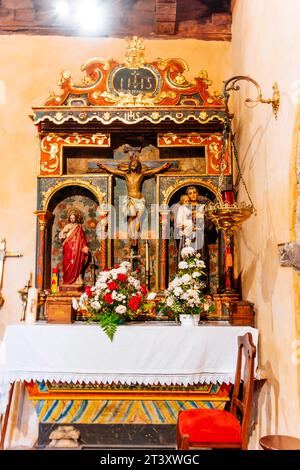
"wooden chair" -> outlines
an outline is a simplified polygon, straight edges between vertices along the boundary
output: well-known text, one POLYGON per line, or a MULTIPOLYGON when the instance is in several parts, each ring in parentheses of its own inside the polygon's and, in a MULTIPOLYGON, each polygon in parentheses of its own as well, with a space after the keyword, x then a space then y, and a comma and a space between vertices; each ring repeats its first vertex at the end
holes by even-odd
POLYGON ((193 448, 235 448, 247 450, 249 425, 253 395, 254 377, 254 361, 256 354, 256 348, 252 341, 252 335, 248 333, 243 336, 238 338, 238 352, 236 372, 230 411, 215 409, 192 409, 179 412, 177 424, 177 448, 183 450, 193 448), (241 388, 242 354, 244 352, 244 367, 243 384, 241 388), (238 417, 239 413, 241 417, 239 421, 238 417))

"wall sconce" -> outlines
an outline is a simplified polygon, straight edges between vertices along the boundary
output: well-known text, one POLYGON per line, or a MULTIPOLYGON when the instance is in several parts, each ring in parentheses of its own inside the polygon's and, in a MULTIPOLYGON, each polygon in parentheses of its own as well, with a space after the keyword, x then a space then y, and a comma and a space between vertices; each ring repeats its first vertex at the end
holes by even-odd
POLYGON ((240 90, 240 86, 236 83, 243 80, 252 83, 256 87, 257 91, 257 97, 254 99, 248 98, 244 101, 247 103, 251 103, 256 104, 260 103, 267 104, 272 104, 273 113, 277 119, 278 112, 280 103, 280 94, 277 82, 273 83, 273 94, 272 99, 267 99, 263 98, 261 89, 259 85, 255 80, 248 76, 234 76, 224 82, 223 91, 221 98, 224 99, 228 111, 228 105, 229 95, 230 91, 236 91, 240 90))

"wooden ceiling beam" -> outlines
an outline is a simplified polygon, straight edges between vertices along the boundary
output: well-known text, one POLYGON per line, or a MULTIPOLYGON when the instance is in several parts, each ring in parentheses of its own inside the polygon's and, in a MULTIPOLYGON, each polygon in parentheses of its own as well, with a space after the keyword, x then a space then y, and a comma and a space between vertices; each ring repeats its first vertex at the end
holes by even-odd
MULTIPOLYGON (((194 38, 206 40, 231 40, 231 16, 229 0, 221 0, 216 8, 217 3, 206 0, 125 0, 111 0, 110 5, 115 6, 108 13, 107 28, 93 33, 86 32, 86 36, 107 37, 124 37, 132 35, 137 35, 146 38, 194 38)), ((24 34, 74 36, 83 35, 78 26, 71 21, 66 23, 61 21, 55 12, 52 3, 45 0, 0 0, 0 35, 7 34, 24 34)))
POLYGON ((155 0, 155 33, 158 35, 174 35, 176 32, 176 22, 177 4, 177 0, 155 0))

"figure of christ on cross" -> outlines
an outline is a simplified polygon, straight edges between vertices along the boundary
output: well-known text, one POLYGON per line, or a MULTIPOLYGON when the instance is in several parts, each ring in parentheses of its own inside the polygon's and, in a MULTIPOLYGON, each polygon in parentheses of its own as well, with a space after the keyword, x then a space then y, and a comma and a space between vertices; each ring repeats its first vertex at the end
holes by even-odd
POLYGON ((124 168, 124 163, 120 164, 116 169, 110 166, 99 162, 97 164, 100 168, 105 170, 110 173, 124 178, 127 186, 127 195, 124 199, 122 207, 122 215, 127 218, 128 235, 130 240, 130 245, 134 247, 137 246, 138 240, 140 233, 141 218, 145 208, 145 199, 142 194, 141 189, 142 182, 144 178, 161 172, 169 168, 173 164, 168 162, 155 168, 150 168, 145 165, 142 165, 140 161, 137 152, 130 160, 125 170, 124 168))

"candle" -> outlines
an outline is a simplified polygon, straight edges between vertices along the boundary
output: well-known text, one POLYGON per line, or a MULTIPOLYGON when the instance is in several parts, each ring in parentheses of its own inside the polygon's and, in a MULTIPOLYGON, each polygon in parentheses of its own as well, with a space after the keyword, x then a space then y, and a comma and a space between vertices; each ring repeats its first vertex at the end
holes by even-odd
POLYGON ((26 313, 25 317, 26 319, 26 323, 27 323, 31 324, 35 322, 37 318, 37 313, 38 293, 38 289, 36 288, 31 287, 28 291, 28 296, 27 300, 26 313))
POLYGON ((56 294, 58 289, 58 268, 53 268, 52 270, 51 287, 51 294, 56 294))
POLYGON ((145 242, 145 271, 148 272, 149 272, 149 242, 147 239, 145 242))
POLYGON ((234 191, 232 190, 225 190, 227 191, 222 191, 222 200, 226 203, 231 204, 229 205, 234 204, 234 191))

